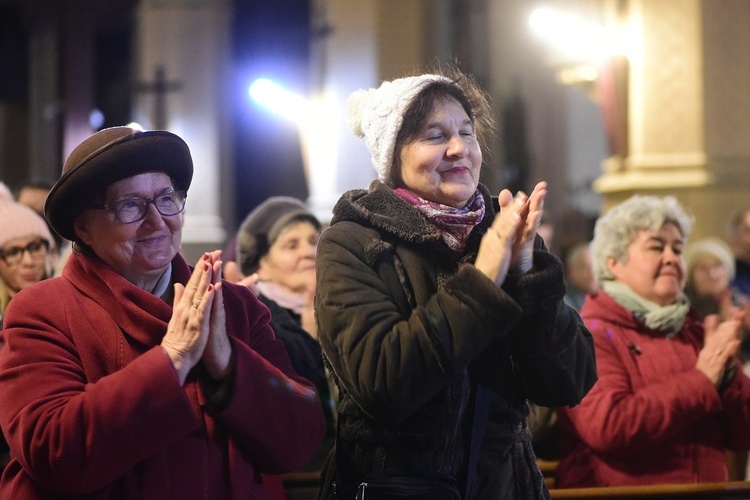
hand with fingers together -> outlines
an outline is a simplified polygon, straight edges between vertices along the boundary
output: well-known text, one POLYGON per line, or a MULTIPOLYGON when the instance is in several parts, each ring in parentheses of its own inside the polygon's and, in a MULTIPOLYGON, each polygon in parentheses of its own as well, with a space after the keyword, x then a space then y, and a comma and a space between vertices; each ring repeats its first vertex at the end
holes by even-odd
POLYGON ((211 321, 215 292, 215 286, 212 279, 213 270, 209 254, 205 254, 196 266, 186 286, 175 282, 174 289, 175 293, 173 313, 168 325, 166 334, 162 340, 161 345, 169 357, 177 373, 181 384, 184 384, 190 370, 201 360, 209 338, 209 326, 211 321))
POLYGON ((258 282, 260 281, 260 277, 258 273, 253 273, 247 276, 244 275, 240 267, 236 262, 228 261, 223 264, 223 275, 226 280, 230 282, 239 284, 247 287, 257 296, 259 295, 258 282))
MULTIPOLYGON (((544 201, 547 193, 547 182, 541 181, 535 186, 530 196, 526 200, 525 193, 519 193, 515 196, 520 198, 525 201, 523 206, 519 213, 521 220, 519 224, 512 248, 511 269, 518 270, 522 275, 530 270, 533 265, 533 249, 538 226, 542 218, 544 201)), ((510 195, 510 191, 504 190, 499 196, 507 199, 510 195)))
POLYGON ((208 341, 202 358, 205 366, 211 377, 217 380, 223 379, 230 372, 232 355, 232 347, 227 334, 223 292, 221 284, 222 271, 221 250, 210 252, 208 261, 212 264, 212 283, 215 294, 212 305, 208 341))
POLYGON ((698 354, 696 369, 704 373, 715 386, 719 387, 723 380, 727 369, 735 362, 741 343, 740 337, 742 313, 738 311, 729 319, 720 323, 718 315, 708 315, 704 321, 705 333, 704 346, 698 354))
POLYGON ((530 198, 520 191, 515 197, 506 189, 501 192, 498 198, 501 209, 500 213, 496 216, 489 230, 483 237, 475 263, 476 267, 499 286, 503 283, 510 268, 523 273, 528 272, 532 265, 533 259, 533 246, 538 223, 541 219, 544 199, 546 195, 546 182, 540 182, 535 187, 530 198))

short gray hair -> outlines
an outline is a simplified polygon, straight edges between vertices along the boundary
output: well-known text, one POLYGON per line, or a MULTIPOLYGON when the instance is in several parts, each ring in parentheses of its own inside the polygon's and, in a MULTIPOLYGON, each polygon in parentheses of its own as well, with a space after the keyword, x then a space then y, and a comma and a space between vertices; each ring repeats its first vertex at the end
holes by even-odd
POLYGON ((594 231, 594 236, 591 247, 597 281, 601 282, 615 279, 605 262, 611 257, 620 262, 627 262, 627 248, 634 240, 638 231, 645 229, 656 232, 666 223, 672 223, 676 225, 685 241, 689 236, 693 223, 693 217, 687 214, 676 198, 669 196, 664 197, 641 195, 635 195, 625 201, 615 206, 597 220, 594 231))

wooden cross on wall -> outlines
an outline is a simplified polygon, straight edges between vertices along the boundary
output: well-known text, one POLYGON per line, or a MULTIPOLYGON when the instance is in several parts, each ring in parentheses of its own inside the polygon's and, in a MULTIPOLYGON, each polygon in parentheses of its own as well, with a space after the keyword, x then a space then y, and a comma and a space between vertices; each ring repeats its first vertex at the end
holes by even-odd
POLYGON ((163 65, 157 65, 155 69, 154 80, 152 83, 144 83, 136 85, 136 91, 140 93, 154 93, 153 129, 158 130, 162 130, 166 128, 167 124, 167 93, 177 91, 182 88, 182 83, 177 81, 170 82, 166 80, 166 71, 163 65))

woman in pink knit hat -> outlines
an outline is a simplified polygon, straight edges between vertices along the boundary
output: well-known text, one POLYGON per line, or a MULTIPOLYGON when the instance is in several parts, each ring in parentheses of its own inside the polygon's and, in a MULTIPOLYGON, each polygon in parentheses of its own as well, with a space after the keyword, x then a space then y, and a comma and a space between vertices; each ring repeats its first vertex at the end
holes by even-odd
MULTIPOLYGON (((4 184, 0 183, 0 330, 2 327, 3 317, 9 302, 19 291, 32 285, 47 277, 49 264, 48 251, 54 243, 45 221, 31 209, 14 201, 10 191, 4 184)), ((8 462, 8 445, 0 434, 0 468, 8 462)))
POLYGON ((4 184, 0 183, 0 326, 2 326, 2 319, 9 302, 19 291, 48 277, 48 251, 54 245, 54 241, 44 220, 30 208, 15 201, 10 191, 4 184))

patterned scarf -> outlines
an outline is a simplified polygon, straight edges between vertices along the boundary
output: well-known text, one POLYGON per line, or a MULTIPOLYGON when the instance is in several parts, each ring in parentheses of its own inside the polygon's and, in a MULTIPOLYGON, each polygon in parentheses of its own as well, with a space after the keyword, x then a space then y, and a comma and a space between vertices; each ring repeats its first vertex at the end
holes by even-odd
POLYGON ((408 203, 416 207, 440 233, 448 247, 453 251, 454 255, 459 256, 463 253, 469 236, 474 227, 482 221, 485 213, 485 205, 483 197, 478 188, 463 208, 457 208, 425 200, 405 188, 397 188, 393 191, 408 203))

